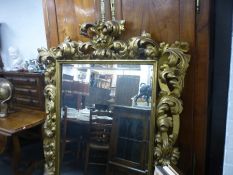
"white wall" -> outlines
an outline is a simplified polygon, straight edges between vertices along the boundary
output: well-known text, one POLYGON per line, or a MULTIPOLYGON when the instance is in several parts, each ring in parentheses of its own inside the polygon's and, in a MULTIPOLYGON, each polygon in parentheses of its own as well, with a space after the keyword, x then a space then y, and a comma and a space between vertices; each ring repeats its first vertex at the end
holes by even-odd
MULTIPOLYGON (((228 97, 228 104, 227 119, 226 130, 225 147, 224 160, 223 175, 232 175, 233 173, 233 43, 232 41, 231 56, 230 75, 230 79, 228 97)), ((233 42, 233 38, 232 36, 232 40, 233 42)))
POLYGON ((0 0, 0 18, 1 28, 0 32, 1 36, 1 55, 5 68, 10 66, 10 62, 7 49, 11 46, 18 48, 22 56, 25 60, 34 59, 38 57, 37 48, 47 47, 43 15, 42 0, 0 0))

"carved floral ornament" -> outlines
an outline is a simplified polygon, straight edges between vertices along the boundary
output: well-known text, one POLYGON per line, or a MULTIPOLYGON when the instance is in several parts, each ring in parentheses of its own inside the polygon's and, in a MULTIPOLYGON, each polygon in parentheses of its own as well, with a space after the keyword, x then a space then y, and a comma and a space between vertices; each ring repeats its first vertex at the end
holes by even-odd
POLYGON ((56 48, 44 49, 38 49, 40 61, 46 65, 45 78, 46 88, 45 86, 46 106, 46 111, 47 117, 44 126, 44 144, 45 166, 46 173, 50 175, 55 174, 56 140, 56 100, 56 77, 55 79, 56 69, 55 65, 57 60, 131 60, 158 60, 158 78, 157 107, 155 119, 156 119, 156 126, 154 154, 154 164, 162 164, 162 165, 170 163, 176 164, 179 158, 180 153, 178 148, 175 145, 179 133, 180 115, 182 111, 182 102, 180 98, 184 83, 185 74, 189 64, 190 55, 186 54, 189 48, 187 43, 181 42, 176 42, 170 45, 165 43, 161 43, 159 44, 152 39, 150 34, 145 32, 140 36, 131 38, 127 41, 117 40, 124 30, 125 20, 115 21, 116 20, 108 21, 102 20, 94 24, 85 24, 81 25, 81 34, 91 39, 89 42, 73 41, 68 38, 56 48))

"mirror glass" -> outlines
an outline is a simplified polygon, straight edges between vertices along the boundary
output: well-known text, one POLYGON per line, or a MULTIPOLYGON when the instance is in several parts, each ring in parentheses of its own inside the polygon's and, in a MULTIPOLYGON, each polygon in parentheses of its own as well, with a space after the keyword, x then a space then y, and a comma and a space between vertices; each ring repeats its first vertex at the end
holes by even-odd
POLYGON ((60 65, 61 75, 61 80, 58 87, 60 86, 60 119, 59 123, 60 141, 60 153, 59 160, 60 174, 82 174, 86 173, 96 175, 110 174, 111 170, 118 174, 122 174, 128 170, 121 167, 135 168, 143 172, 147 172, 149 162, 148 162, 150 123, 150 119, 153 111, 151 107, 153 103, 152 90, 154 85, 155 63, 145 64, 137 64, 133 63, 129 64, 118 63, 108 64, 99 63, 89 64, 84 63, 76 64, 70 64, 64 63, 60 65))

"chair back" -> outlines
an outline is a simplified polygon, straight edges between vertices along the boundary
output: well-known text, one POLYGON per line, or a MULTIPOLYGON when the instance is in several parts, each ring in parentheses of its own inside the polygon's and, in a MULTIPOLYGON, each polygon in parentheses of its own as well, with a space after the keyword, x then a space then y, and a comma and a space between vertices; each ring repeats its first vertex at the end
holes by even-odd
POLYGON ((90 113, 90 119, 89 138, 89 142, 92 143, 99 145, 109 145, 110 141, 111 132, 112 126, 112 112, 110 111, 103 111, 91 110, 90 113))

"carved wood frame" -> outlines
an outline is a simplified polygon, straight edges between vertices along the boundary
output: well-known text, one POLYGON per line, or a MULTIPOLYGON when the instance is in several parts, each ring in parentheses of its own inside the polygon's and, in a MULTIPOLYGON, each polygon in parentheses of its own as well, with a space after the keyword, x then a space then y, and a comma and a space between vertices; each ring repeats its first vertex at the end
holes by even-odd
POLYGON ((125 20, 99 21, 94 24, 89 24, 89 23, 81 25, 81 34, 91 39, 89 42, 73 41, 68 38, 56 48, 44 49, 38 49, 40 61, 46 66, 45 75, 45 98, 46 120, 44 124, 44 140, 45 174, 54 175, 56 171, 55 161, 56 157, 56 71, 56 60, 133 60, 158 60, 158 75, 157 79, 158 85, 156 111, 155 119, 157 127, 155 132, 155 146, 153 152, 153 159, 154 165, 158 164, 163 165, 172 163, 176 165, 180 155, 179 149, 175 145, 179 133, 180 117, 183 108, 182 105, 182 101, 180 98, 184 83, 185 74, 189 64, 190 59, 190 55, 186 54, 188 50, 188 44, 184 42, 176 42, 170 45, 163 42, 159 44, 153 40, 149 33, 144 33, 140 36, 131 38, 127 41, 117 40, 124 30, 125 20))

